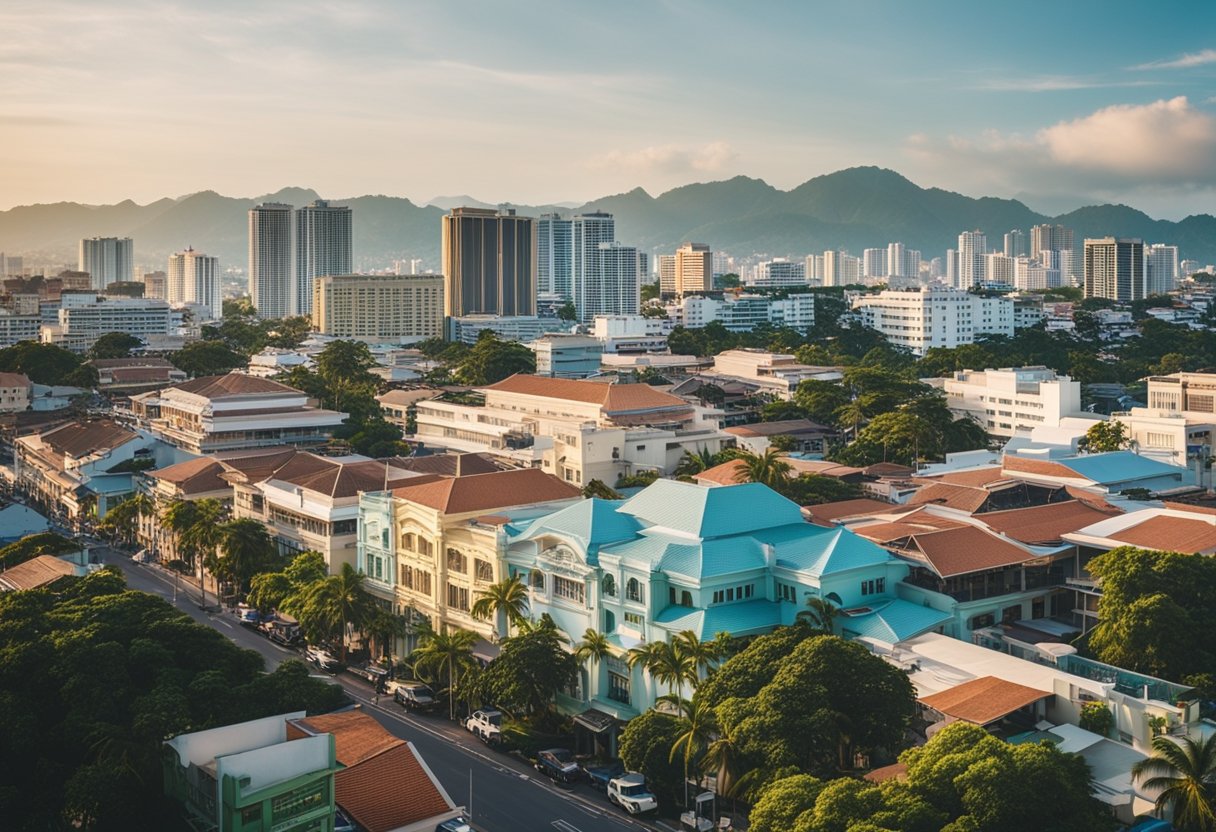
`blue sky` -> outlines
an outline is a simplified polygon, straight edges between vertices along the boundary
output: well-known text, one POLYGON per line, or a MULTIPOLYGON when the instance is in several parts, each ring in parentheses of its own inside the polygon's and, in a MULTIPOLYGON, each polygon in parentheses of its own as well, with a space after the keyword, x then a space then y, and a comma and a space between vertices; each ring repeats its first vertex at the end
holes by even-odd
POLYGON ((783 189, 846 166, 871 164, 896 169, 917 182, 977 195, 1015 196, 1046 212, 1117 200, 1169 219, 1216 208, 1216 2, 847 2, 843 3, 517 2, 81 2, 6 0, 0 12, 0 101, 0 208, 29 202, 148 200, 208 189, 248 197, 290 185, 309 186, 332 198, 382 192, 416 199, 466 193, 487 201, 580 201, 641 186, 655 194, 687 182, 749 174, 783 189))

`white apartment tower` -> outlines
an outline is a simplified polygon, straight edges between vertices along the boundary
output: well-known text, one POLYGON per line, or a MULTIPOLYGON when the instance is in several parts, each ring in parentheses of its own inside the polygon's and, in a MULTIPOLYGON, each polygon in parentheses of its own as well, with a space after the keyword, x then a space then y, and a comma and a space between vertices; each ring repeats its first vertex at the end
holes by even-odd
POLYGON ((807 285, 805 270, 805 263, 801 261, 791 261, 785 258, 774 258, 773 260, 765 261, 758 264, 755 279, 753 285, 760 287, 776 288, 783 287, 798 287, 807 285))
POLYGON ((296 296, 297 286, 293 264, 293 237, 292 206, 280 203, 263 203, 249 210, 249 246, 248 285, 251 301, 260 317, 271 319, 283 318, 292 315, 299 306, 296 296))
POLYGON ((998 252, 991 252, 984 255, 984 272, 986 282, 995 284, 1014 285, 1015 275, 1015 259, 998 252))
POLYGON ((1005 233, 1004 238, 1004 256, 1011 258, 1015 258, 1025 256, 1028 254, 1026 233, 1019 229, 1015 229, 1005 233))
POLYGON ((567 301, 573 299, 572 221, 555 214, 543 214, 536 220, 537 238, 537 295, 557 296, 567 301))
POLYGON ((710 245, 686 241, 677 251, 675 257, 675 293, 682 296, 689 293, 713 290, 713 260, 710 245))
POLYGON ((884 334, 893 345, 904 347, 920 357, 932 347, 950 348, 973 343, 977 334, 999 334, 1012 336, 1014 331, 1014 301, 1001 297, 982 297, 956 288, 934 285, 905 290, 888 290, 858 297, 854 303, 863 324, 884 334))
POLYGON ((576 309, 580 321, 587 322, 592 320, 598 315, 625 315, 638 314, 640 310, 638 255, 636 248, 615 242, 599 243, 596 255, 597 273, 595 279, 584 283, 581 304, 576 302, 576 309))
POLYGON ((1031 228, 1029 255, 1044 260, 1045 265, 1059 266, 1063 281, 1071 283, 1083 274, 1083 266, 1078 260, 1073 231, 1062 225, 1041 224, 1031 228), (1048 264, 1042 253, 1046 251, 1060 253, 1061 262, 1048 264))
POLYGON ((290 314, 308 316, 311 312, 313 297, 313 285, 316 278, 329 275, 346 275, 352 272, 352 213, 350 207, 330 205, 326 200, 317 200, 295 211, 295 291, 296 305, 290 314))
POLYGON ((1153 244, 1145 247, 1145 277, 1146 295, 1166 294, 1177 288, 1179 277, 1179 259, 1177 246, 1161 244, 1153 244))
POLYGON ((910 276, 905 269, 907 265, 905 257, 905 248, 903 243, 899 242, 888 243, 886 260, 887 266, 887 276, 898 277, 910 276))
POLYGON ((984 256, 987 252, 986 234, 978 230, 961 233, 958 238, 958 258, 957 287, 966 289, 984 282, 986 278, 984 271, 985 263, 984 256))
POLYGON ((670 255, 662 254, 657 256, 657 259, 660 293, 665 296, 673 296, 676 294, 675 283, 676 258, 674 254, 670 255))
POLYGON ((172 304, 196 303, 205 306, 211 318, 219 318, 222 314, 222 305, 218 259, 196 251, 188 247, 185 251, 176 253, 169 257, 166 275, 167 300, 172 304))
POLYGON ((888 275, 888 249, 880 248, 868 248, 863 250, 862 261, 862 277, 867 278, 880 278, 888 275))
POLYGON ((103 291, 109 283, 131 281, 133 273, 133 242, 131 238, 96 237, 80 240, 77 270, 91 274, 92 288, 103 291))
POLYGON ((1084 240, 1084 296, 1104 298, 1119 301, 1131 301, 1145 297, 1144 269, 1145 265, 1144 244, 1139 240, 1108 238, 1084 240))
POLYGON ((576 215, 571 221, 572 299, 581 321, 590 320, 590 316, 584 317, 583 310, 595 307, 599 301, 595 298, 599 293, 602 270, 600 260, 600 244, 615 242, 615 222, 612 214, 604 212, 592 212, 576 215))

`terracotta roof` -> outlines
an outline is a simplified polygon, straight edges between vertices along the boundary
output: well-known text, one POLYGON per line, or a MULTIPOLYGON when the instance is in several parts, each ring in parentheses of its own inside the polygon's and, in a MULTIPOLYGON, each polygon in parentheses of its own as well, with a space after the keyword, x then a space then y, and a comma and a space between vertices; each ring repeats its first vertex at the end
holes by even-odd
POLYGON ((74 422, 61 426, 41 435, 42 442, 57 453, 68 456, 77 457, 103 449, 111 449, 116 448, 136 438, 137 434, 112 421, 106 420, 74 422))
POLYGON ((177 368, 164 358, 148 356, 148 357, 113 358, 103 359, 94 359, 88 362, 98 369, 133 368, 162 368, 172 370, 177 368))
POLYGON ((331 733, 335 736, 336 759, 342 765, 348 767, 354 766, 374 756, 403 741, 390 733, 373 718, 358 709, 288 721, 303 731, 303 735, 331 733))
POLYGON ((235 479, 248 482, 259 482, 271 476, 290 461, 305 453, 293 447, 274 447, 261 449, 216 454, 212 456, 225 466, 225 479, 235 479))
POLYGON ((859 498, 809 506, 805 509, 810 515, 812 522, 821 525, 828 526, 833 525, 833 521, 850 517, 883 513, 899 510, 900 507, 874 499, 864 498, 859 498))
POLYGON ((879 783, 894 779, 906 779, 908 767, 905 763, 897 763, 874 769, 863 776, 868 782, 879 783))
POLYGON ((345 463, 323 460, 328 467, 313 469, 307 459, 312 454, 302 454, 275 474, 274 478, 312 491, 321 493, 337 498, 356 496, 359 492, 384 491, 386 484, 390 488, 407 484, 415 484, 418 479, 429 480, 435 476, 404 477, 383 462, 371 460, 345 463))
POLYGON ((40 555, 0 573, 0 590, 29 590, 48 585, 61 578, 75 574, 75 568, 71 563, 49 555, 40 555))
POLYGON ((1206 515, 1216 515, 1216 507, 1197 505, 1167 500, 1162 500, 1163 508, 1206 515))
POLYGON ((940 482, 963 486, 979 487, 1009 479, 1003 472, 1002 468, 999 464, 978 469, 945 473, 931 478, 940 482))
POLYGON ((116 386, 124 384, 151 384, 165 382, 169 380, 174 372, 174 368, 148 367, 131 367, 127 368, 114 368, 101 374, 102 378, 109 377, 111 386, 116 386))
POLYGON ((934 504, 960 510, 969 514, 977 512, 983 506, 990 496, 990 492, 985 489, 946 483, 930 483, 919 490, 908 499, 908 505, 919 505, 934 504))
POLYGON ((1075 471, 1059 463, 1010 455, 1006 455, 1002 460, 1002 470, 1035 475, 1081 480, 1087 479, 1075 471))
POLYGON ((474 474, 491 473, 508 469, 492 456, 478 453, 446 453, 417 457, 391 457, 384 460, 397 468, 421 474, 438 474, 448 476, 465 476, 474 474))
POLYGON ((647 410, 686 410, 690 407, 686 401, 676 396, 659 391, 646 384, 623 384, 549 378, 523 374, 515 374, 497 383, 487 386, 485 390, 568 400, 601 405, 605 412, 617 412, 647 410))
MULTIPOLYGON (((801 459, 784 455, 781 459, 791 467, 789 476, 794 477, 805 474, 841 478, 861 474, 861 469, 841 465, 826 461, 801 459)), ((737 476, 746 463, 740 459, 733 459, 693 475, 693 479, 704 482, 711 482, 723 485, 739 483, 737 476)))
POLYGON ((814 422, 807 419, 795 419, 756 423, 725 428, 724 432, 738 436, 753 437, 784 435, 795 435, 808 433, 821 434, 830 434, 835 433, 834 429, 814 422))
POLYGON ((947 690, 919 699, 922 704, 945 715, 981 726, 986 725, 1020 709, 1052 695, 1051 693, 990 676, 985 676, 965 682, 947 690))
POLYGON ((982 516, 983 521, 993 530, 1026 544, 1062 544, 1062 534, 1075 531, 1119 513, 1118 509, 1109 506, 1104 512, 1093 504, 1077 500, 1046 505, 987 513, 982 516))
POLYGON ((852 526, 852 530, 859 535, 877 543, 884 544, 911 538, 916 535, 925 534, 945 529, 963 528, 967 525, 958 521, 921 511, 913 511, 897 520, 852 526))
POLYGON ((484 512, 500 508, 576 498, 581 495, 580 489, 536 468, 530 468, 443 479, 416 485, 407 485, 394 489, 393 496, 435 509, 446 514, 459 514, 471 512, 484 512))
POLYGON ((739 459, 733 459, 693 475, 693 479, 702 482, 710 482, 722 485, 728 485, 740 482, 737 478, 743 470, 745 463, 739 459))
POLYGON ((225 470, 222 463, 209 457, 200 457, 149 472, 145 476, 177 485, 180 491, 185 494, 197 494, 228 489, 232 486, 219 475, 225 470))
POLYGON ((298 390, 272 380, 238 373, 201 377, 174 385, 171 389, 193 394, 212 399, 232 396, 283 393, 301 394, 298 390))
POLYGON ((1192 554, 1216 551, 1216 524, 1205 518, 1191 519, 1167 516, 1158 516, 1109 535, 1111 539, 1137 546, 1163 551, 1173 551, 1192 554))
POLYGON ((407 389, 392 389, 376 397, 377 401, 383 404, 402 406, 408 406, 420 401, 436 397, 442 394, 443 390, 435 388, 407 389))
MULTIPOLYGON (((925 559, 939 575, 943 578, 1023 563, 1034 559, 1034 556, 1017 545, 976 527, 965 525, 914 535, 911 544, 922 553, 925 559)), ((858 534, 864 534, 865 529, 857 529, 858 534)))
POLYGON ((863 468, 863 472, 868 476, 883 477, 905 477, 914 474, 916 470, 912 467, 890 462, 879 462, 863 468))
POLYGON ((0 372, 0 387, 8 388, 19 387, 27 387, 31 386, 31 382, 25 374, 6 372, 0 372))

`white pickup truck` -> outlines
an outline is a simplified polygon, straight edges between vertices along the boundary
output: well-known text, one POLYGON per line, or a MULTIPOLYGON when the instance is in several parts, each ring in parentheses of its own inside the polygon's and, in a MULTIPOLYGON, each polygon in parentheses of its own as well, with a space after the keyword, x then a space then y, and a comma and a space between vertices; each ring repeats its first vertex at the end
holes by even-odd
POLYGON ((635 815, 657 809, 657 800, 653 793, 646 787, 644 775, 630 772, 611 780, 608 785, 607 794, 610 802, 623 808, 631 815, 635 815))
POLYGON ((501 729, 503 718, 502 712, 497 710, 478 710, 465 720, 465 727, 484 742, 489 743, 497 742, 501 737, 501 729))

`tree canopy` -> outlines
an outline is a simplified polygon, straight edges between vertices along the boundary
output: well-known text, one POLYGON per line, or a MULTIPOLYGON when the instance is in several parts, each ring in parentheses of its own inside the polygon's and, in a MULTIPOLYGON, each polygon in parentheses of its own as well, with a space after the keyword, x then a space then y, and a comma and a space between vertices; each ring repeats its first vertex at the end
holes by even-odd
POLYGON ((124 332, 110 332, 100 336, 89 351, 89 359, 98 359, 126 358, 130 356, 132 350, 143 345, 141 340, 128 333, 124 332))
POLYGON ((73 386, 85 388, 95 387, 98 381, 97 371, 76 354, 53 344, 45 344, 35 341, 22 341, 10 347, 0 349, 0 372, 24 373, 33 383, 55 386, 73 386))
POLYGON ((169 361, 176 367, 192 377, 199 377, 224 374, 248 364, 248 358, 220 342, 203 340, 187 344, 180 350, 169 355, 169 361))
POLYGON ((536 368, 535 354, 523 344, 500 339, 490 330, 483 330, 475 343, 462 358, 455 369, 454 376, 460 383, 472 386, 481 386, 496 383, 516 373, 534 373, 536 368))
POLYGON ((476 694, 484 701, 498 704, 513 713, 533 715, 549 709, 556 692, 568 686, 574 680, 580 664, 575 655, 565 649, 566 639, 546 613, 536 625, 526 626, 517 634, 503 640, 500 654, 478 676, 475 685, 476 694))

